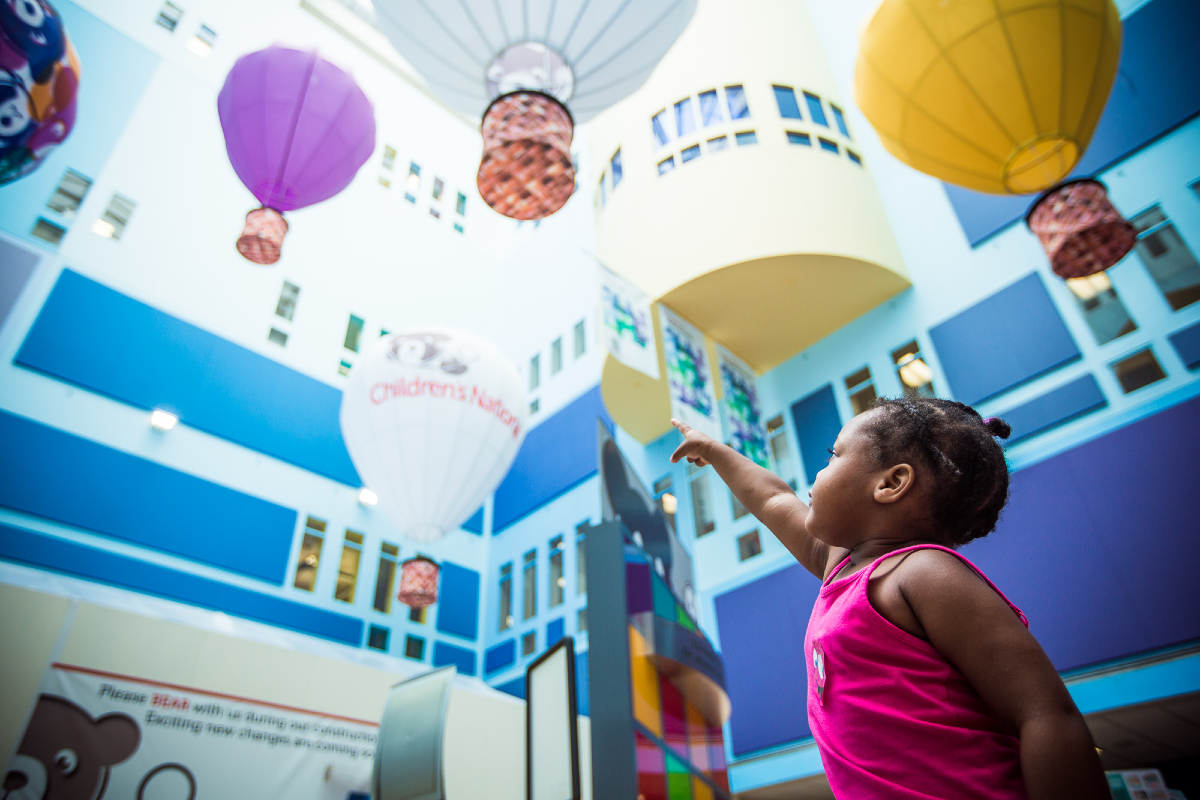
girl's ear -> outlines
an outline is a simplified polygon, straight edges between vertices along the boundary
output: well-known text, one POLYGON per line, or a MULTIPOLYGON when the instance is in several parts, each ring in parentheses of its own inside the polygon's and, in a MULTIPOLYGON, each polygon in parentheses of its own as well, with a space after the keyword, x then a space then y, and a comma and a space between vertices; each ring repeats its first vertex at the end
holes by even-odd
POLYGON ((915 482, 915 471, 912 466, 906 463, 902 463, 893 466, 883 472, 874 489, 874 499, 881 503, 893 503, 898 501, 910 491, 915 482))

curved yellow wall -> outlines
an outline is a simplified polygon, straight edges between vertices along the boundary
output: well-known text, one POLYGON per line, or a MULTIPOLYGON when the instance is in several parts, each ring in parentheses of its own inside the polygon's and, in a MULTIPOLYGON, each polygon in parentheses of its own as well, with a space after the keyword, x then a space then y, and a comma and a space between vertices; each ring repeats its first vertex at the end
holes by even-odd
MULTIPOLYGON (((869 170, 846 157, 856 144, 838 131, 828 102, 844 107, 803 4, 781 0, 703 0, 692 23, 641 90, 596 118, 589 126, 592 162, 606 165, 607 199, 597 210, 597 255, 604 264, 692 322, 762 373, 910 285, 869 170), (697 115, 699 92, 735 84, 745 87, 751 117, 731 121, 721 92, 723 121, 656 148, 650 119, 664 108, 673 119, 675 103, 690 95, 697 115), (793 87, 804 119, 782 119, 771 85, 793 87), (829 127, 814 123, 803 98, 804 89, 823 98, 829 127), (613 190, 607 163, 619 147, 624 178, 613 190), (812 147, 788 143, 786 131, 810 134, 812 147), (680 164, 681 149, 699 143, 702 156, 680 164), (708 139, 726 135, 731 146, 725 151, 709 151, 708 139), (737 147, 734 135, 754 130, 758 144, 737 147), (677 168, 660 177, 657 164, 673 154, 677 168), (837 155, 818 147, 818 136, 837 143, 837 155)), ((669 418, 662 418, 664 382, 638 379, 610 358, 602 380, 605 400, 616 421, 643 442, 667 430, 669 418)))

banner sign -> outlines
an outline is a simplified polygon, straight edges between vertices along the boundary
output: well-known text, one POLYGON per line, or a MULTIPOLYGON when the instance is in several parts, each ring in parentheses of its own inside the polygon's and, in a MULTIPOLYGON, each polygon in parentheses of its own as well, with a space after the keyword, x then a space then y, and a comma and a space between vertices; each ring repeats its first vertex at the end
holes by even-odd
POLYGON ((671 403, 671 412, 674 417, 720 442, 723 438, 716 405, 714 386, 703 333, 664 306, 660 305, 660 316, 671 403))
POLYGON ((44 677, 40 695, 17 752, 6 768, 6 800, 51 797, 86 797, 95 800, 194 800, 208 798, 287 798, 291 800, 367 800, 378 728, 378 724, 56 663, 44 677))
POLYGON ((719 367, 723 390, 722 405, 730 433, 730 445, 740 453, 764 468, 770 468, 767 446, 767 432, 756 385, 756 380, 753 370, 740 359, 718 344, 717 348, 719 367))
POLYGON ((606 351, 622 363, 655 379, 659 378, 658 354, 653 329, 650 300, 640 289, 604 267, 600 267, 601 317, 602 341, 606 351))

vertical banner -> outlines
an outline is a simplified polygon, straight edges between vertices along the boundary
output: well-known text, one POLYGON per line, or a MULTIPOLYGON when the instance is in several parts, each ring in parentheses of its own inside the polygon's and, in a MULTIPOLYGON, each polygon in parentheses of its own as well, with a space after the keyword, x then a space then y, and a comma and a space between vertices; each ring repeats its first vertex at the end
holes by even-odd
POLYGON ((602 341, 606 351, 622 363, 655 379, 659 378, 658 354, 654 336, 650 300, 640 289, 601 265, 600 270, 601 319, 602 341))
POLYGON ((660 305, 660 316, 672 414, 677 419, 719 441, 723 441, 711 371, 703 333, 666 307, 660 305))
POLYGON ((44 677, 40 695, 15 756, 7 765, 5 789, 15 786, 8 799, 78 797, 130 800, 196 800, 206 798, 287 798, 291 800, 367 800, 378 728, 374 723, 55 663, 44 677))
POLYGON ((723 390, 722 405, 730 434, 730 445, 740 453, 764 468, 770 468, 767 446, 767 433, 756 385, 756 380, 753 370, 737 357, 718 344, 717 351, 723 390))

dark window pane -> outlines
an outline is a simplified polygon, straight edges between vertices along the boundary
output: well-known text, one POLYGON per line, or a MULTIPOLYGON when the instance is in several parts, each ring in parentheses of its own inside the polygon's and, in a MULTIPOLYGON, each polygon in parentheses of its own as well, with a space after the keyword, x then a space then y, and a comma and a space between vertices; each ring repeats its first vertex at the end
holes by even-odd
POLYGON ((820 97, 805 91, 804 95, 811 118, 817 124, 828 127, 828 122, 822 104, 820 97))
POLYGON ((1147 348, 1110 365, 1114 372, 1125 393, 1129 393, 1165 378, 1165 374, 1151 349, 1147 348))
POLYGON ((773 89, 781 117, 793 119, 803 119, 801 114, 793 88, 775 85, 773 89))

